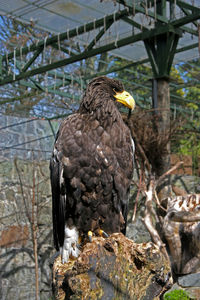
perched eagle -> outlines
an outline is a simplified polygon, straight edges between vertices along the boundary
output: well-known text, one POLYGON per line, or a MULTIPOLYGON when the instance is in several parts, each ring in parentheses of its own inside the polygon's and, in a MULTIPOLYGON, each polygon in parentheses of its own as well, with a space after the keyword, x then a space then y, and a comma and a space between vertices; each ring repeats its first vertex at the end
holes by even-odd
POLYGON ((79 246, 80 240, 84 240, 92 232, 95 234, 107 234, 117 232, 121 232, 125 234, 126 228, 127 215, 129 192, 133 171, 134 144, 129 129, 123 121, 116 102, 120 102, 131 110, 134 109, 135 102, 131 95, 123 89, 123 85, 118 80, 110 79, 104 76, 93 79, 88 85, 86 91, 81 102, 80 107, 76 113, 69 116, 62 122, 58 131, 50 164, 52 194, 53 206, 53 231, 55 248, 61 252, 62 262, 67 262, 70 255, 77 257, 79 253, 79 246))

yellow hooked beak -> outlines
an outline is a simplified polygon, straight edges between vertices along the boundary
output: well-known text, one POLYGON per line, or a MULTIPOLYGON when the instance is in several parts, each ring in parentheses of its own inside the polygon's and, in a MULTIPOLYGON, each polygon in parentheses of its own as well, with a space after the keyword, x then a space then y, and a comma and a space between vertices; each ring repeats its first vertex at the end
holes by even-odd
POLYGON ((121 103, 127 107, 132 110, 134 110, 135 106, 135 101, 131 95, 126 91, 122 91, 124 92, 115 92, 117 93, 113 96, 116 98, 116 101, 121 103))

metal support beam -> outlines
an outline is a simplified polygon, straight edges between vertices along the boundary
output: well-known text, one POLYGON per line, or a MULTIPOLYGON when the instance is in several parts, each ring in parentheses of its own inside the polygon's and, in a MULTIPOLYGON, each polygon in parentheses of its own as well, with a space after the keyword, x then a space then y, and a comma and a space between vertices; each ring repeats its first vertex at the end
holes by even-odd
POLYGON ((57 42, 56 44, 52 44, 51 46, 57 50, 61 51, 66 54, 69 55, 74 55, 77 53, 73 52, 70 48, 70 50, 66 48, 64 48, 64 47, 60 45, 58 46, 57 42))
POLYGON ((87 47, 87 51, 91 50, 93 47, 94 45, 95 47, 96 42, 100 40, 100 39, 110 27, 113 24, 114 20, 109 20, 97 35, 91 42, 87 47))
POLYGON ((198 11, 200 14, 200 8, 197 7, 186 2, 179 0, 176 1, 176 2, 178 6, 179 6, 188 10, 191 10, 192 13, 194 13, 198 11))
MULTIPOLYGON (((122 4, 130 9, 130 11, 132 14, 139 13, 148 14, 149 17, 155 18, 155 13, 150 10, 146 11, 146 10, 143 6, 139 5, 144 2, 142 2, 139 4, 136 3, 136 1, 130 0, 115 0, 119 3, 122 4)), ((166 18, 159 14, 156 14, 156 19, 161 22, 167 24, 168 22, 167 18, 166 18)))
MULTIPOLYGON (((172 2, 174 3, 174 0, 153 0, 152 3, 152 7, 156 2, 156 6, 155 9, 157 10, 156 14, 147 8, 146 10, 143 6, 137 4, 132 0, 115 0, 119 3, 120 3, 129 8, 130 12, 138 13, 142 13, 151 17, 155 19, 155 15, 156 16, 156 20, 161 23, 169 23, 169 21, 166 16, 166 1, 169 1, 171 9, 170 8, 171 15, 171 19, 173 19, 172 13, 173 15, 173 10, 175 6, 172 2)), ((186 14, 188 17, 188 19, 185 17, 182 18, 183 23, 181 26, 181 21, 179 22, 180 19, 174 21, 174 25, 172 22, 171 24, 175 26, 177 25, 175 24, 179 24, 178 26, 180 27, 190 22, 192 22, 196 25, 195 20, 196 20, 200 18, 200 8, 196 6, 193 6, 185 2, 178 0, 176 2, 178 6, 182 9, 187 9, 187 13, 186 14), (195 15, 195 19, 191 17, 195 15)))
MULTIPOLYGON (((140 24, 129 18, 125 16, 125 17, 122 18, 122 20, 134 27, 139 28, 137 29, 141 30, 141 24, 140 24)), ((142 26, 142 29, 149 29, 144 26, 142 26)))
POLYGON ((134 13, 132 12, 147 14, 151 17, 155 17, 155 14, 147 8, 147 11, 141 4, 133 5, 135 3, 131 0, 118 0, 116 1, 123 4, 128 8, 94 21, 60 34, 31 45, 28 47, 24 47, 6 55, 2 56, 2 61, 5 65, 9 60, 33 51, 36 51, 32 57, 20 73, 10 75, 0 79, 0 85, 2 85, 43 73, 93 56, 99 54, 133 43, 140 41, 145 40, 145 45, 152 64, 154 73, 157 74, 156 77, 163 76, 168 76, 180 33, 180 29, 183 25, 186 31, 185 24, 192 22, 200 18, 200 9, 192 6, 182 1, 177 0, 178 4, 189 12, 192 12, 181 18, 169 21, 166 16, 166 0, 156 0, 152 3, 156 3, 156 28, 149 30, 143 27, 139 28, 140 24, 128 18, 128 15, 134 13), (90 43, 87 49, 81 53, 72 53, 65 51, 72 56, 55 62, 50 64, 41 66, 31 70, 27 71, 28 69, 38 56, 40 52, 50 45, 54 45, 58 49, 58 41, 60 42, 78 35, 102 27, 102 28, 95 38, 90 43), (95 41, 99 40, 105 32, 111 25, 115 21, 119 20, 120 18, 129 24, 138 28, 143 32, 137 34, 133 34, 128 37, 121 39, 100 47, 93 48, 95 41), (162 55, 164 58, 164 62, 167 56, 167 62, 168 68, 163 66, 163 62, 162 55), (159 48, 160 55, 155 54, 156 48, 159 48), (157 43, 153 42, 153 40, 159 40, 157 43), (165 39, 169 40, 165 45, 165 39), (171 53, 168 58, 167 53, 171 53))
POLYGON ((23 68, 22 67, 21 73, 26 72, 26 71, 32 64, 40 54, 43 50, 43 48, 39 48, 39 49, 35 51, 34 55, 32 57, 26 64, 23 68))
POLYGON ((0 81, 0 86, 9 83, 33 76, 37 74, 40 74, 69 64, 91 57, 95 55, 115 49, 135 42, 147 39, 147 38, 156 37, 162 34, 169 32, 173 32, 175 33, 180 31, 176 29, 174 29, 170 24, 161 27, 150 30, 146 30, 143 32, 133 35, 130 36, 100 47, 87 51, 87 49, 83 52, 80 54, 74 55, 70 57, 38 68, 22 73, 16 75, 14 79, 12 75, 8 76, 0 81))
POLYGON ((126 16, 130 13, 125 8, 124 10, 105 16, 105 18, 101 18, 76 28, 70 30, 65 32, 43 40, 33 44, 27 47, 23 47, 19 49, 16 49, 15 54, 12 52, 7 55, 3 55, 3 61, 14 58, 14 54, 16 58, 20 56, 36 50, 39 48, 44 48, 55 43, 62 42, 60 41, 66 40, 85 33, 103 26, 108 22, 115 20, 118 20, 124 16, 126 16))
POLYGON ((155 79, 156 78, 165 78, 169 77, 169 75, 175 53, 179 38, 179 35, 175 33, 171 32, 159 36, 155 39, 149 38, 151 39, 145 39, 144 41, 145 45, 151 64, 155 79))
POLYGON ((166 0, 159 0, 156 5, 157 13, 158 14, 165 18, 166 18, 166 0))
POLYGON ((175 27, 180 27, 186 24, 194 21, 199 19, 200 17, 200 11, 199 9, 193 13, 188 15, 176 20, 170 22, 171 25, 175 27))

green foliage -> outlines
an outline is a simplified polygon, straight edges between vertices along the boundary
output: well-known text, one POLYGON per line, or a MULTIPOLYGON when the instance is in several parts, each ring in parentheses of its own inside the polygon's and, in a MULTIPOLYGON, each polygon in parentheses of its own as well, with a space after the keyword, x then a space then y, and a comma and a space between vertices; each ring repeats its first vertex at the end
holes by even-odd
POLYGON ((194 114, 190 120, 188 120, 187 124, 188 125, 181 129, 183 134, 179 142, 180 143, 180 147, 179 149, 180 153, 186 155, 190 155, 200 157, 200 145, 199 141, 200 137, 200 113, 196 110, 198 109, 195 104, 191 103, 189 103, 188 107, 190 107, 194 113, 194 114))
MULTIPOLYGON (((182 77, 182 74, 179 69, 172 66, 170 74, 171 81, 174 82, 178 83, 178 85, 184 85, 184 81, 182 77)), ((173 90, 173 87, 171 93, 176 96, 183 97, 185 96, 185 92, 184 88, 179 88, 178 90, 175 86, 173 90)))
POLYGON ((180 289, 181 290, 174 290, 170 292, 165 294, 164 296, 164 300, 189 300, 190 298, 185 291, 180 289))
POLYGON ((171 142, 171 151, 178 154, 183 155, 191 156, 192 158, 192 164, 193 174, 199 175, 198 174, 198 169, 200 154, 200 113, 199 111, 195 111, 192 102, 190 108, 192 109, 194 113, 189 120, 189 117, 178 131, 175 137, 171 142))
POLYGON ((185 134, 182 139, 179 140, 180 144, 179 151, 180 149, 179 153, 184 155, 199 156, 200 156, 200 145, 195 132, 193 133, 185 134))

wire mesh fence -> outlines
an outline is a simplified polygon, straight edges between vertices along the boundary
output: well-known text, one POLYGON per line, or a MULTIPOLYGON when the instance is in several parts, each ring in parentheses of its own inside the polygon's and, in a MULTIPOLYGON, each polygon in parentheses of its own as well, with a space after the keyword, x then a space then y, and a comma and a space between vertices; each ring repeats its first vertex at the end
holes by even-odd
POLYGON ((51 295, 51 278, 49 264, 49 258, 53 252, 52 233, 51 208, 51 195, 49 181, 49 160, 55 135, 59 122, 51 122, 43 120, 5 116, 1 115, 0 120, 1 127, 0 132, 1 137, 0 142, 0 229, 0 258, 1 262, 0 271, 0 299, 50 299, 51 295))

